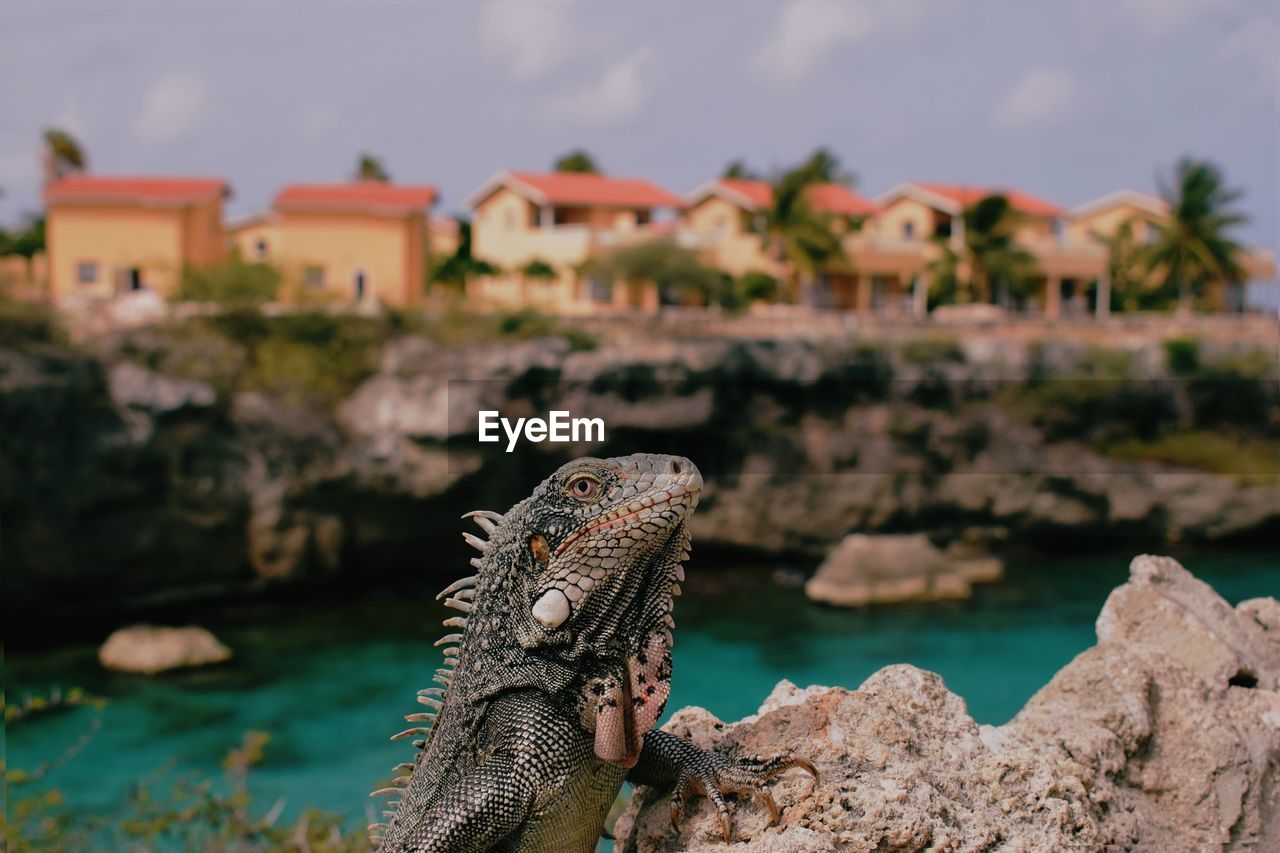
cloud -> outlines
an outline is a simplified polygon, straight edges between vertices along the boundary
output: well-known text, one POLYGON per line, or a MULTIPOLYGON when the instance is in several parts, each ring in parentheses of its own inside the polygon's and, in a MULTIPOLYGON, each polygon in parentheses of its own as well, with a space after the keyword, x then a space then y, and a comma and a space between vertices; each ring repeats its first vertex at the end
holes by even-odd
POLYGON ((1237 5, 1236 0, 1075 0, 1076 11, 1083 19, 1106 26, 1124 28, 1148 38, 1157 39, 1171 34, 1187 25, 1205 13, 1228 11, 1237 5))
POLYGON ((600 125, 621 123, 637 116, 650 97, 655 73, 655 64, 652 50, 646 47, 637 50, 605 68, 595 81, 578 89, 548 98, 543 104, 547 116, 579 125, 600 125))
POLYGON ((780 9, 769 39, 762 44, 754 56, 754 65, 760 73, 782 85, 794 85, 811 76, 828 55, 842 46, 863 40, 874 34, 890 34, 910 31, 925 19, 926 5, 916 0, 787 0, 780 9))
POLYGON ((1039 67, 1028 70, 1021 79, 1010 88, 996 106, 994 114, 994 121, 997 127, 1007 129, 1020 129, 1043 126, 1062 122, 1076 112, 1082 102, 1080 87, 1075 77, 1065 70, 1039 67))
POLYGON ((166 145, 180 140, 195 130, 208 118, 211 111, 211 99, 208 84, 202 77, 188 73, 169 73, 156 80, 145 93, 141 107, 134 118, 132 127, 135 136, 140 142, 150 145, 166 145))
POLYGON ((544 77, 575 55, 571 47, 573 31, 569 13, 570 3, 565 0, 491 0, 482 8, 479 19, 479 46, 486 59, 493 64, 505 66, 513 80, 532 80, 544 77))
POLYGON ((1255 87, 1261 94, 1269 96, 1280 91, 1280 24, 1270 18, 1260 18, 1247 22, 1223 42, 1217 54, 1219 60, 1228 63, 1239 62, 1252 67, 1258 76, 1255 87))

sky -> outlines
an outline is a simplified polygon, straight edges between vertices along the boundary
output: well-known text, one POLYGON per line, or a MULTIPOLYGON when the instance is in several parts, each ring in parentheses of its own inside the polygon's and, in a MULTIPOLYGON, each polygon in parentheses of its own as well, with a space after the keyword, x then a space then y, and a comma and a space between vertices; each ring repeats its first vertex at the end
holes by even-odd
POLYGON ((0 40, 0 79, 8 80, 0 126, 0 223, 12 223, 39 207, 39 136, 46 126, 64 127, 84 142, 93 170, 100 173, 214 175, 232 183, 231 213, 262 211, 285 182, 344 180, 363 150, 379 155, 396 181, 433 183, 442 190, 442 212, 461 212, 465 195, 498 168, 547 169, 557 154, 582 146, 611 174, 645 177, 681 194, 718 175, 728 161, 740 158, 764 172, 794 163, 820 144, 834 151, 869 196, 911 179, 1012 186, 1070 206, 1123 187, 1148 190, 1184 154, 1212 159, 1245 194, 1241 206, 1251 220, 1239 233, 1248 242, 1276 246, 1280 148, 1280 19, 1271 0, 652 0, 640 3, 617 0, 327 0, 163 0, 7 0, 0 40))

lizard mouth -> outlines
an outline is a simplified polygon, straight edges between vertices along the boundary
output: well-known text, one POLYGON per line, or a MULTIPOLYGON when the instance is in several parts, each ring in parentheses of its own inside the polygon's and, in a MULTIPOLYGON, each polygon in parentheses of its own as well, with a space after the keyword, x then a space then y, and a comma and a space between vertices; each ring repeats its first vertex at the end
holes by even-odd
MULTIPOLYGON (((560 556, 586 535, 624 523, 647 510, 669 506, 682 498, 693 498, 687 502, 696 506, 696 499, 701 490, 700 480, 697 486, 684 483, 676 483, 662 490, 619 507, 602 516, 593 523, 580 529, 564 540, 553 552, 553 556, 560 556)), ((690 504, 689 511, 694 507, 690 504)))

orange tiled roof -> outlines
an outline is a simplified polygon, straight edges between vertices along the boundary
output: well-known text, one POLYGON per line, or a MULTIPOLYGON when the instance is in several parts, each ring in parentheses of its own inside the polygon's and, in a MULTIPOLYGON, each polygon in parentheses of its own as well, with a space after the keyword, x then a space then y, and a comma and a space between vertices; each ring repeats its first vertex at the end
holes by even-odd
POLYGON ((428 218, 428 226, 430 230, 441 233, 452 235, 457 235, 460 230, 458 221, 452 217, 436 216, 432 216, 428 218))
POLYGON ((772 187, 767 181, 759 180, 733 179, 724 178, 717 181, 719 185, 733 194, 741 196, 757 208, 768 207, 772 202, 773 193, 772 187))
POLYGON ((913 185, 928 192, 948 199, 966 208, 988 196, 996 194, 1005 196, 1009 201, 1012 208, 1028 216, 1045 217, 1058 217, 1064 213, 1064 208, 1056 204, 1017 190, 991 187, 932 183, 914 182, 913 185))
POLYGON ((194 204, 227 194, 230 188, 224 180, 213 178, 172 177, 136 177, 77 174, 68 176, 45 188, 44 195, 46 203, 67 203, 122 202, 149 205, 181 205, 194 204))
POLYGON ((435 187, 428 185, 400 185, 369 181, 335 184, 297 184, 285 186, 275 196, 273 208, 283 211, 341 212, 357 211, 396 215, 405 215, 425 210, 435 202, 437 193, 435 187))
POLYGON ((515 182, 533 190, 543 203, 571 205, 610 207, 680 207, 683 203, 680 197, 646 180, 613 177, 581 173, 539 173, 513 172, 509 175, 515 182))
POLYGON ((871 215, 879 209, 875 203, 840 184, 829 183, 814 185, 807 192, 807 200, 813 209, 822 212, 852 216, 871 215))
MULTIPOLYGON (((816 211, 840 215, 861 216, 873 214, 879 209, 875 203, 840 184, 828 183, 812 185, 805 193, 809 204, 816 211)), ((732 194, 742 197, 757 209, 769 206, 772 202, 773 192, 771 184, 762 180, 721 179, 716 183, 732 194)))

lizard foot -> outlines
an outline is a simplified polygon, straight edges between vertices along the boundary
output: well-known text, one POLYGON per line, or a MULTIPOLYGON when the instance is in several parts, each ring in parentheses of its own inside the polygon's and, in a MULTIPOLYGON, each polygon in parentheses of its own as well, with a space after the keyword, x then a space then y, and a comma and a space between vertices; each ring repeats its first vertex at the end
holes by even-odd
POLYGON ((705 795, 717 809, 722 834, 726 844, 732 840, 732 823, 730 810, 724 798, 725 793, 746 795, 761 802, 770 812, 769 826, 775 825, 780 817, 779 809, 771 793, 763 786, 791 768, 800 768, 811 774, 817 782, 820 775, 808 760, 798 757, 783 757, 764 760, 752 758, 731 758, 717 752, 698 751, 697 757, 683 764, 670 802, 673 825, 678 826, 683 822, 687 802, 695 795, 705 795))

